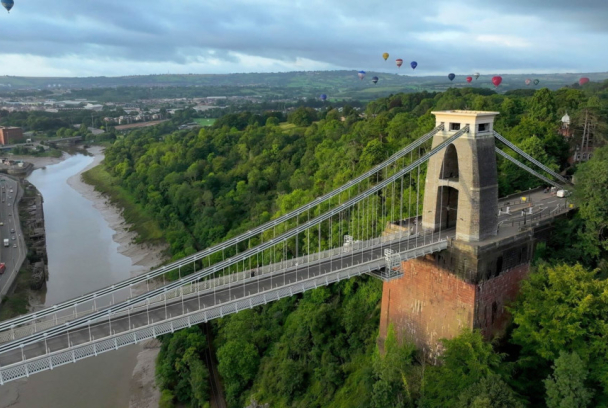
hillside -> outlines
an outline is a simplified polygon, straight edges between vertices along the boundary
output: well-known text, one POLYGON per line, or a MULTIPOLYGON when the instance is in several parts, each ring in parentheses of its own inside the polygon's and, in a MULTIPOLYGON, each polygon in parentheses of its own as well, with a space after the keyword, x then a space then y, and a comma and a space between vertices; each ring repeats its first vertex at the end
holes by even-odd
MULTIPOLYGON (((85 78, 55 77, 27 77, 7 76, 0 78, 0 90, 44 89, 49 90, 58 89, 58 84, 63 88, 99 88, 133 86, 140 87, 202 87, 206 88, 225 87, 241 87, 243 94, 257 94, 256 88, 291 88, 305 91, 322 91, 332 97, 356 97, 360 99, 372 99, 392 93, 423 91, 442 91, 452 87, 481 87, 492 89, 491 77, 500 73, 482 75, 470 85, 465 82, 466 76, 473 73, 457 73, 456 79, 451 83, 446 76, 420 76, 423 72, 402 68, 399 74, 368 71, 365 80, 359 81, 356 70, 271 73, 252 73, 205 75, 192 74, 188 75, 151 75, 116 77, 89 77, 85 78), (371 81, 373 75, 381 78, 376 86, 371 81)), ((534 74, 516 74, 510 75, 502 74, 503 82, 500 88, 502 92, 526 87, 524 82, 526 78, 539 79, 539 86, 529 88, 546 87, 553 90, 576 83, 581 76, 589 77, 593 82, 608 79, 608 72, 598 73, 534 74)))

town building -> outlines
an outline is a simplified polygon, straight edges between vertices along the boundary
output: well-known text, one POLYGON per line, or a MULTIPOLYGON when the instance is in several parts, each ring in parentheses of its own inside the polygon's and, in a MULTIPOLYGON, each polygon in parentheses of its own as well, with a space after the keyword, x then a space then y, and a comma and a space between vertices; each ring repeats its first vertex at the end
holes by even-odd
POLYGON ((24 137, 22 128, 16 127, 0 127, 0 145, 8 145, 22 142, 24 141, 24 137))

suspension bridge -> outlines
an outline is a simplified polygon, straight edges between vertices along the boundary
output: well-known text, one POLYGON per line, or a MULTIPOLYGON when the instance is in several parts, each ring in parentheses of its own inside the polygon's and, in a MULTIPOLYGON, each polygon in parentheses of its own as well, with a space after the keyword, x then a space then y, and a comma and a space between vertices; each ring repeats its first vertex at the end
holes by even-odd
POLYGON ((163 267, 68 301, 0 323, 0 384, 28 376, 234 313, 362 274, 369 274, 389 283, 402 278, 404 262, 431 255, 439 257, 458 243, 479 244, 520 234, 569 211, 572 207, 564 199, 538 191, 498 199, 496 160, 497 154, 556 188, 563 189, 567 180, 513 145, 492 129, 495 112, 447 111, 435 113, 438 123, 434 129, 372 169, 322 197, 243 234, 163 267), (499 149, 496 140, 538 167, 536 171, 499 149))

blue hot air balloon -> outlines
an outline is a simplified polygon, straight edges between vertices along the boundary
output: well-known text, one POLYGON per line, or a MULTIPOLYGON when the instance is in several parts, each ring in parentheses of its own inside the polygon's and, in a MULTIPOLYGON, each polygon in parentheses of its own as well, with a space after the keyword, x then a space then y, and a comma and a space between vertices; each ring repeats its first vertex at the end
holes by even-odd
POLYGON ((366 72, 364 71, 359 71, 358 73, 358 77, 362 80, 363 80, 366 74, 366 72))
POLYGON ((454 73, 450 73, 448 76, 448 78, 451 80, 449 81, 453 81, 455 77, 455 74, 454 73))
POLYGON ((326 94, 322 94, 321 93, 320 98, 322 101, 326 101, 327 100, 327 96, 326 94))
POLYGON ((14 1, 12 0, 2 0, 1 3, 4 8, 7 9, 8 13, 12 9, 14 5, 14 1))
POLYGON ((372 82, 375 84, 377 84, 377 83, 379 79, 377 76, 375 76, 372 78, 372 82))
POLYGON ((416 68, 418 64, 416 61, 412 61, 410 65, 411 65, 412 69, 416 69, 416 68))

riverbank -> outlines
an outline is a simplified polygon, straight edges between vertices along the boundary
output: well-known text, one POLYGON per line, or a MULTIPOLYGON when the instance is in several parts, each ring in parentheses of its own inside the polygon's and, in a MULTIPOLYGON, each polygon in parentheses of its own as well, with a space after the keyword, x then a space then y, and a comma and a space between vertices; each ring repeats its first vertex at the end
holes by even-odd
POLYGON ((56 164, 60 163, 71 156, 67 153, 63 151, 61 157, 41 157, 25 155, 16 155, 10 156, 11 160, 19 160, 27 162, 32 163, 33 167, 32 171, 33 170, 56 164))
POLYGON ((92 202, 95 209, 99 211, 112 229, 116 231, 113 237, 114 241, 119 244, 119 253, 131 258, 135 267, 131 272, 133 276, 151 269, 162 264, 168 246, 162 240, 162 232, 148 214, 143 214, 131 198, 126 195, 119 187, 112 184, 111 176, 100 165, 104 158, 103 147, 95 146, 88 149, 94 158, 93 162, 80 173, 68 179, 68 184, 84 197, 92 202))

